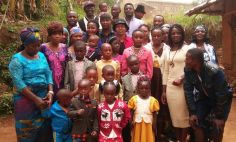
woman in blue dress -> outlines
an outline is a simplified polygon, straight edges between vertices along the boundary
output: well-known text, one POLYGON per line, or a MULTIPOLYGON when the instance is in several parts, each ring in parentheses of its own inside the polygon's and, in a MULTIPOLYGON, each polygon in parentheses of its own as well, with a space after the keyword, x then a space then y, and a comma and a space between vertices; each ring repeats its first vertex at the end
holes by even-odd
POLYGON ((17 138, 18 142, 52 142, 52 134, 50 126, 50 120, 44 119, 41 115, 41 110, 45 108, 51 104, 53 95, 52 86, 53 83, 52 78, 52 74, 50 70, 46 59, 43 53, 39 52, 40 41, 38 32, 31 28, 28 28, 21 31, 20 36, 22 43, 23 47, 21 51, 15 54, 12 58, 9 65, 9 69, 16 91, 13 96, 15 116, 15 123, 17 138))

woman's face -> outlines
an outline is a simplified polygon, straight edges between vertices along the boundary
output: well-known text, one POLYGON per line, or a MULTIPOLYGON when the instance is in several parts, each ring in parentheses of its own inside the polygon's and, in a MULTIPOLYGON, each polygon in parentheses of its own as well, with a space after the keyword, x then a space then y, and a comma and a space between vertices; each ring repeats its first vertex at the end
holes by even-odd
POLYGON ((144 34, 145 39, 148 39, 149 37, 149 29, 145 26, 143 26, 139 28, 144 34))
POLYGON ((89 36, 92 35, 96 35, 98 31, 98 29, 95 23, 89 23, 87 26, 87 32, 89 36))
POLYGON ((203 41, 206 35, 206 31, 203 29, 197 29, 197 31, 196 29, 194 33, 196 37, 197 42, 198 41, 203 41))
POLYGON ((124 24, 117 24, 115 28, 115 30, 118 35, 122 35, 126 34, 127 30, 124 24))
POLYGON ((40 41, 36 41, 36 42, 31 43, 27 45, 25 45, 25 50, 28 55, 32 57, 38 53, 40 45, 40 41))
POLYGON ((55 43, 59 43, 58 44, 62 41, 63 37, 63 33, 59 32, 57 33, 55 33, 50 36, 50 41, 55 43))
POLYGON ((156 29, 154 30, 153 30, 151 34, 153 43, 156 44, 161 44, 162 40, 163 40, 162 35, 162 31, 160 29, 156 29))
POLYGON ((72 35, 71 34, 70 41, 72 44, 76 42, 74 41, 78 41, 82 40, 83 36, 83 34, 81 33, 76 33, 72 35))
POLYGON ((113 53, 119 53, 120 47, 120 43, 117 39, 115 40, 111 43, 113 53))
POLYGON ((173 28, 170 34, 171 34, 171 36, 173 43, 177 44, 180 43, 183 37, 182 38, 181 31, 179 29, 175 28, 173 28))
POLYGON ((144 33, 140 31, 135 31, 137 32, 133 33, 132 37, 134 44, 135 47, 138 48, 136 47, 141 47, 143 42, 144 37, 144 33))

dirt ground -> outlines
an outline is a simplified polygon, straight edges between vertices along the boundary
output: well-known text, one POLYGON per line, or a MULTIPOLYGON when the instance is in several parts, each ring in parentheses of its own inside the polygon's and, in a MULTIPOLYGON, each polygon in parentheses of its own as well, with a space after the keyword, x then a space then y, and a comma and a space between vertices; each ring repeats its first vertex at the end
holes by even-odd
MULTIPOLYGON (((0 120, 0 142, 16 142, 16 137, 14 125, 14 121, 13 116, 7 116, 5 117, 1 117, 0 120)), ((236 140, 236 98, 234 98, 233 101, 231 108, 231 111, 228 120, 226 124, 224 135, 223 142, 235 142, 236 140)))

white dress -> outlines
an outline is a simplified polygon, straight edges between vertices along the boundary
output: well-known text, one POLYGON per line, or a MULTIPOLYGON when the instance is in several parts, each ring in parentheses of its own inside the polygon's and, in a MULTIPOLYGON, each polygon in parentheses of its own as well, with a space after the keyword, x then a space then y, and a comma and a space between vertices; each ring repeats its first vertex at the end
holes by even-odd
POLYGON ((184 76, 184 70, 186 54, 190 46, 186 45, 182 45, 184 46, 180 49, 176 51, 168 51, 165 57, 164 64, 165 64, 164 68, 163 77, 163 85, 166 85, 166 93, 167 101, 173 126, 179 128, 186 128, 190 126, 189 123, 189 114, 187 106, 183 88, 183 84, 179 86, 174 86, 172 83, 174 80, 180 78, 183 74, 184 76), (171 66, 171 62, 173 62, 174 66, 171 66))

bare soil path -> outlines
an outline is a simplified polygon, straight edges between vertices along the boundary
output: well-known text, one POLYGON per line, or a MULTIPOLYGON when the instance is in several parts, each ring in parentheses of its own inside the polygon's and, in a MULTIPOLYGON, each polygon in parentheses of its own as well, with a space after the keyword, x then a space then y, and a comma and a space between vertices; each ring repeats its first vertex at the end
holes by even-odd
MULTIPOLYGON (((0 142, 16 142, 16 135, 14 125, 14 119, 12 115, 8 116, 2 117, 0 119, 0 142)), ((233 101, 231 108, 231 111, 228 120, 226 124, 224 135, 223 142, 235 142, 236 140, 236 98, 234 98, 233 101)))

